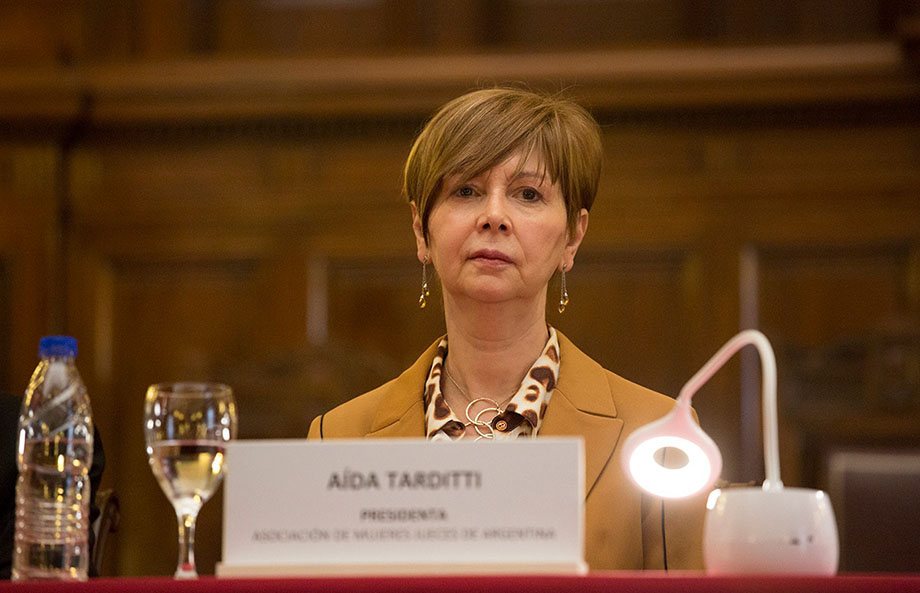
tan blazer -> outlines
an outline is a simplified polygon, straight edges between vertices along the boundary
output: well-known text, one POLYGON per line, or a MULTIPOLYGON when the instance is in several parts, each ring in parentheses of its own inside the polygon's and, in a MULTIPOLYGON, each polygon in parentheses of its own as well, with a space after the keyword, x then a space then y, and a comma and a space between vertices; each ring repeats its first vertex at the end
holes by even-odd
MULTIPOLYGON (((561 369, 539 436, 582 436, 585 443, 586 465, 586 513, 585 558, 592 570, 621 569, 702 569, 701 543, 704 500, 699 497, 682 502, 666 501, 641 493, 622 471, 619 446, 630 432, 667 413, 675 400, 630 382, 606 370, 581 351, 559 331, 561 369)), ((311 424, 308 438, 366 438, 421 437, 425 435, 423 389, 437 346, 437 340, 399 377, 316 418, 311 424)))

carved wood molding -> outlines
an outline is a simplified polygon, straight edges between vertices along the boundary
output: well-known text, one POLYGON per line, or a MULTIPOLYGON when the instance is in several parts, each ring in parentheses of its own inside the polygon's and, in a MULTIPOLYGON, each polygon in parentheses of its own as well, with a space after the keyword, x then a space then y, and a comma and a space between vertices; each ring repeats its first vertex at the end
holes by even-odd
POLYGON ((593 108, 606 111, 644 111, 668 109, 705 109, 724 106, 756 107, 868 101, 877 102, 916 100, 920 95, 920 82, 912 75, 898 43, 758 47, 653 49, 532 54, 458 55, 247 60, 209 59, 175 62, 145 62, 49 69, 44 71, 4 69, 0 75, 0 120, 84 117, 95 124, 140 124, 165 121, 188 122, 220 122, 279 118, 358 117, 419 117, 462 91, 490 84, 522 83, 537 88, 565 89, 593 108))

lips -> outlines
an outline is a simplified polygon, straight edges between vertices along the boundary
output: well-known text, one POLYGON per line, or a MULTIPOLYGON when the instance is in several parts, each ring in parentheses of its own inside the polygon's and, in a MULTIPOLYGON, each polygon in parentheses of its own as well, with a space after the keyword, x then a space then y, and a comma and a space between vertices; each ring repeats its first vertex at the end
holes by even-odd
POLYGON ((470 259, 477 260, 486 263, 513 263, 512 258, 500 251, 489 249, 482 249, 476 251, 471 254, 470 259))

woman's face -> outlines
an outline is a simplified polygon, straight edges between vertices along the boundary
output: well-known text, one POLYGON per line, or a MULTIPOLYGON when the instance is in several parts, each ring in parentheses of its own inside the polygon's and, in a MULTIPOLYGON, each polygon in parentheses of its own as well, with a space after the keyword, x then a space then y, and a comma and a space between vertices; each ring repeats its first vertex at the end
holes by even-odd
POLYGON ((448 297, 467 298, 482 302, 497 303, 515 300, 534 300, 542 306, 547 284, 553 273, 564 265, 566 270, 571 269, 576 251, 587 227, 588 213, 583 208, 572 233, 568 232, 565 202, 558 186, 545 175, 540 154, 532 154, 521 167, 521 154, 516 155, 471 180, 455 176, 445 178, 428 220, 429 237, 427 243, 422 234, 420 217, 413 204, 413 227, 416 235, 419 260, 428 255, 440 278, 443 290, 448 297))

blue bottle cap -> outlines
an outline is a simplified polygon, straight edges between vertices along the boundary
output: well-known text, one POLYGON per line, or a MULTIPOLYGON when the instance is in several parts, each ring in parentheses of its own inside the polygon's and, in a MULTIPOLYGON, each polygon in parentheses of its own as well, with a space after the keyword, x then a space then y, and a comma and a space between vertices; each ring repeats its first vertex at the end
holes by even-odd
POLYGON ((76 357, 77 353, 77 342, 75 338, 68 336, 46 336, 40 339, 39 358, 58 357, 76 357))

